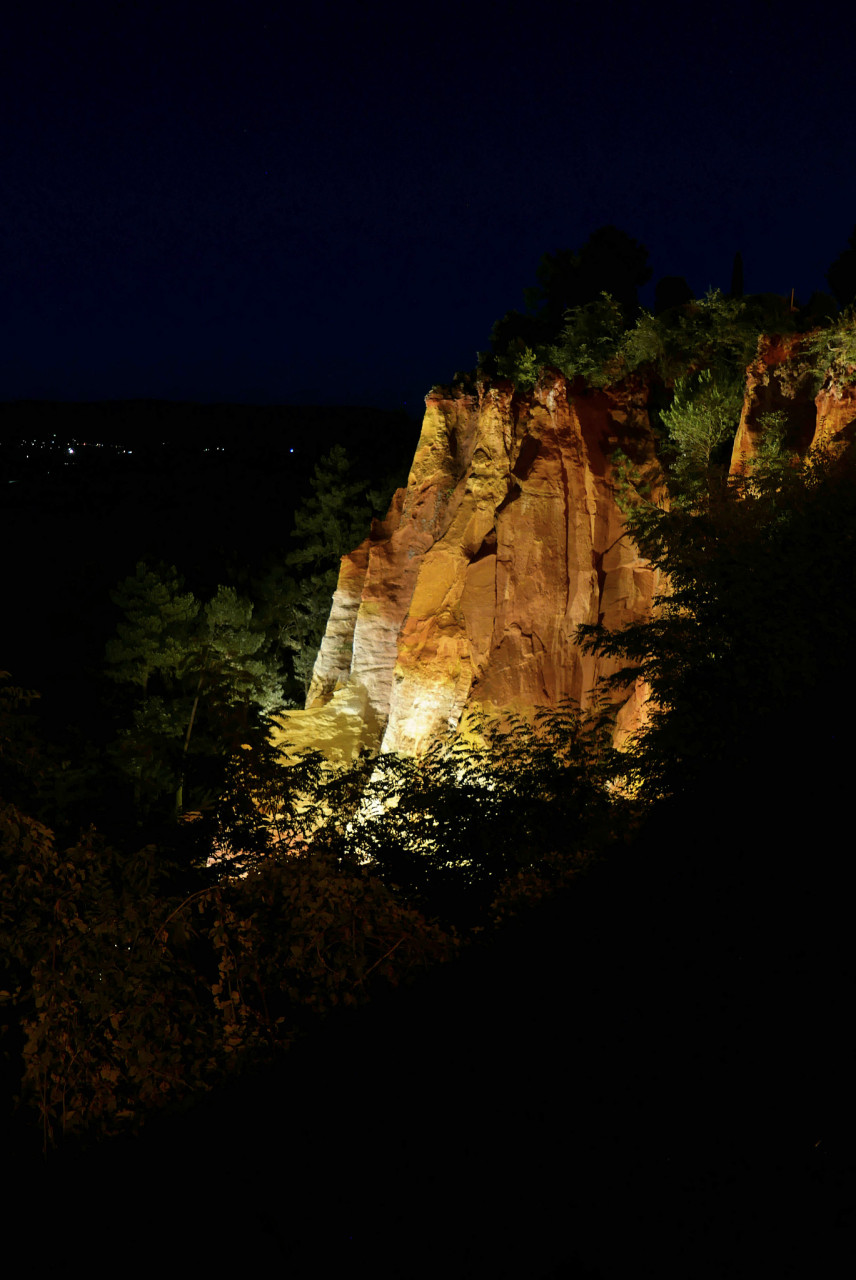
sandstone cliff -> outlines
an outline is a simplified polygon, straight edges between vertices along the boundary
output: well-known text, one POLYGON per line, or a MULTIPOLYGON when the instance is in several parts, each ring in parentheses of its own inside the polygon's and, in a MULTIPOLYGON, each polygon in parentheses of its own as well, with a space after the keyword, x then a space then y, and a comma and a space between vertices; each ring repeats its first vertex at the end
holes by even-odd
POLYGON ((845 374, 830 368, 822 376, 818 374, 818 357, 811 347, 816 334, 766 335, 760 339, 756 358, 748 368, 743 408, 733 447, 731 469, 736 474, 745 472, 757 456, 766 414, 782 413, 787 423, 787 443, 795 452, 803 454, 813 447, 839 448, 852 440, 856 427, 856 369, 845 374))
MULTIPOLYGON (((587 707, 600 677, 615 669, 614 662, 582 653, 574 638, 578 624, 602 621, 611 629, 649 614, 660 583, 623 528, 611 460, 617 449, 630 458, 658 498, 664 491, 647 410, 648 391, 643 381, 601 391, 570 387, 560 374, 547 370, 532 393, 515 393, 510 383, 479 384, 478 394, 435 391, 427 397, 425 419, 406 489, 397 492, 385 521, 375 523, 369 539, 344 559, 305 708, 284 716, 280 745, 291 752, 315 746, 334 758, 350 759, 363 747, 418 755, 475 707, 525 711, 570 697, 587 707)), ((782 412, 787 422, 787 444, 802 454, 812 445, 841 446, 856 433, 856 376, 819 375, 810 335, 761 337, 756 358, 747 371, 746 394, 732 455, 732 472, 743 472, 757 454, 766 414, 782 412)), ((646 689, 637 686, 618 710, 615 739, 619 744, 643 722, 646 689)))
MULTIPOLYGON (((615 668, 607 660, 582 654, 574 639, 577 624, 603 621, 612 628, 650 613, 658 578, 626 534, 614 490, 611 456, 618 446, 656 487, 661 482, 642 383, 607 391, 571 391, 563 376, 548 371, 531 394, 515 394, 510 383, 480 385, 477 395, 435 392, 427 397, 424 423, 407 486, 397 493, 385 522, 376 523, 368 540, 345 558, 304 711, 289 713, 283 721, 282 745, 292 751, 314 746, 345 760, 364 747, 417 755, 448 728, 456 728, 469 707, 526 710, 570 697, 587 706, 599 677, 615 668)), ((618 712, 618 738, 637 727, 645 692, 636 688, 618 712)))

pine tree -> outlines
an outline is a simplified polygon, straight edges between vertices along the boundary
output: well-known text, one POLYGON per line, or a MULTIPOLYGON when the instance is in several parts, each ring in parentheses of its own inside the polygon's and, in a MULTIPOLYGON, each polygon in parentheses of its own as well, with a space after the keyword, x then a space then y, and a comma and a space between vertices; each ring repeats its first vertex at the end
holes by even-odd
POLYGON ((186 659, 187 645, 200 605, 192 593, 183 591, 184 584, 175 567, 159 566, 150 570, 143 561, 137 563, 135 574, 122 581, 111 594, 111 599, 123 613, 123 618, 117 625, 115 637, 108 641, 106 649, 107 675, 116 682, 139 684, 145 694, 152 676, 157 671, 166 681, 177 675, 186 659))
POLYGON ((141 562, 134 576, 123 581, 111 595, 124 614, 106 648, 108 677, 135 692, 129 724, 121 733, 113 751, 120 770, 133 778, 135 807, 146 807, 172 792, 176 815, 184 809, 186 779, 191 751, 222 761, 241 744, 250 724, 278 709, 283 703, 277 670, 265 652, 269 642, 262 628, 254 624, 252 603, 227 586, 220 586, 203 609, 193 595, 182 591, 183 583, 175 568, 150 570, 141 562))
POLYGON ((372 513, 384 513, 395 486, 395 478, 387 477, 375 488, 370 488, 367 480, 360 477, 351 458, 341 445, 336 446, 318 462, 310 482, 312 491, 295 514, 291 536, 296 544, 281 563, 272 567, 256 589, 264 602, 264 622, 275 630, 277 646, 290 653, 294 672, 305 693, 308 689, 317 652, 322 639, 338 578, 341 558, 360 544, 370 532, 372 513))

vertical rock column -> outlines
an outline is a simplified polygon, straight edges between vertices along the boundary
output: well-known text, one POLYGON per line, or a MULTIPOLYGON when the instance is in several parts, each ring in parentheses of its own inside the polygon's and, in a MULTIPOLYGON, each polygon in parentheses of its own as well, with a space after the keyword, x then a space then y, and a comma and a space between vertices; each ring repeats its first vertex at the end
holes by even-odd
MULTIPOLYGON (((285 715, 282 741, 325 748, 326 736, 335 730, 338 755, 380 745, 382 750, 418 754, 459 722, 467 706, 526 711, 571 697, 587 705, 599 676, 615 668, 581 652, 575 638, 577 625, 601 620, 612 628, 650 612, 657 577, 626 535, 615 499, 608 458, 619 444, 651 480, 659 477, 642 387, 570 396, 564 377, 550 372, 529 396, 515 395, 510 382, 480 386, 479 396, 433 393, 427 398, 424 424, 406 489, 397 495, 389 516, 353 554, 345 559, 305 711, 285 715)), ((639 690, 622 711, 625 733, 637 724, 645 693, 639 690)))

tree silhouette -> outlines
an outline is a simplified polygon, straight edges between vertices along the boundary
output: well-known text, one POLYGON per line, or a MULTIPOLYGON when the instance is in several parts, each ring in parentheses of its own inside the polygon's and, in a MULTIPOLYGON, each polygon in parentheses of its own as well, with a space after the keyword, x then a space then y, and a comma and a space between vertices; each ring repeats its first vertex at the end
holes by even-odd
POLYGON ((729 296, 733 298, 742 298, 744 291, 744 286, 743 263, 741 252, 738 250, 735 254, 732 268, 731 283, 729 291, 729 296))
POLYGON ((843 746, 837 727, 842 711, 835 691, 848 688, 856 614, 852 561, 856 532, 856 461, 817 454, 800 466, 782 466, 777 457, 737 483, 716 472, 708 473, 704 492, 695 506, 675 505, 668 511, 640 502, 626 519, 636 542, 652 563, 664 570, 669 586, 652 619, 611 633, 601 628, 580 628, 584 645, 629 663, 614 682, 627 684, 642 675, 652 690, 652 715, 627 761, 643 795, 654 798, 715 792, 744 777, 760 795, 766 782, 787 778, 795 760, 800 759, 801 778, 838 774, 843 746), (818 571, 817 547, 824 547, 823 572, 818 571))
POLYGON ((491 334, 491 354, 496 357, 527 348, 536 349, 556 340, 564 324, 567 311, 597 303, 606 293, 618 304, 625 325, 631 323, 638 311, 638 291, 651 277, 647 248, 627 233, 610 224, 594 231, 579 251, 561 249, 543 254, 536 271, 537 285, 524 290, 526 312, 511 310, 495 322, 491 334))
POLYGON ((848 239, 848 246, 834 261, 830 266, 826 274, 826 279, 834 296, 841 307, 845 307, 856 299, 856 225, 848 239))
POLYGON ((628 234, 612 225, 607 225, 594 231, 578 253, 568 250, 545 253, 537 269, 538 286, 525 291, 527 308, 537 313, 539 317, 551 330, 561 322, 566 310, 596 301, 602 293, 607 293, 619 303, 628 322, 638 309, 638 289, 651 279, 647 248, 628 234))
POLYGON ((664 276, 657 283, 655 289, 655 298, 654 313, 659 316, 664 312, 672 309, 692 300, 694 295, 692 290, 683 276, 664 276))
POLYGON ((283 654, 290 653, 295 677, 302 687, 303 697, 308 690, 316 656, 325 629, 342 559, 369 535, 373 514, 384 515, 396 486, 396 476, 387 475, 374 487, 343 446, 337 444, 317 462, 310 484, 311 491, 295 512, 291 534, 295 547, 273 564, 256 585, 263 621, 275 637, 275 644, 283 654))

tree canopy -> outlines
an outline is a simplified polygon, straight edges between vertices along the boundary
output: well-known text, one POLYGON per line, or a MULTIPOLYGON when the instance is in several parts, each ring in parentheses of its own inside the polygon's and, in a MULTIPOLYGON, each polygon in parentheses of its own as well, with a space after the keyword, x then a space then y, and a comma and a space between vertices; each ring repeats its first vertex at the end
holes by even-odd
POLYGON ((845 308, 856 301, 856 225, 848 238, 847 248, 843 250, 828 268, 826 279, 834 296, 840 307, 845 308))
POLYGON ((106 675, 127 691, 120 730, 113 747, 113 758, 121 773, 133 780, 134 806, 145 811, 171 793, 177 816, 185 809, 187 773, 191 762, 197 766, 197 790, 212 784, 211 771, 202 764, 228 758, 252 730, 252 722, 271 714, 283 705, 281 674, 269 654, 269 638, 253 619, 254 605, 230 586, 220 585, 205 606, 187 591, 175 567, 149 566, 140 561, 134 574, 121 582, 111 596, 121 615, 106 648, 106 675))
POLYGON ((494 324, 491 335, 491 352, 500 373, 508 373, 515 359, 529 350, 537 350, 556 340, 568 312, 593 307, 605 293, 617 309, 622 328, 633 321, 638 309, 638 289, 650 279, 651 271, 646 248, 622 230, 610 225, 596 229, 579 251, 561 249, 543 254, 536 270, 537 283, 524 291, 526 312, 511 310, 494 324))
POLYGON ((856 543, 856 464, 852 457, 816 453, 799 462, 774 452, 744 478, 729 478, 721 470, 700 472, 692 503, 673 504, 668 511, 641 501, 628 515, 628 527, 644 554, 667 574, 668 587, 651 619, 610 634, 601 628, 582 628, 585 646, 629 663, 614 680, 618 685, 643 677, 651 688, 651 717, 625 762, 639 794, 653 799, 725 787, 740 777, 754 789, 773 776, 781 779, 800 754, 800 772, 833 769, 841 738, 839 691, 849 687, 850 641, 856 627, 853 548, 856 543))

